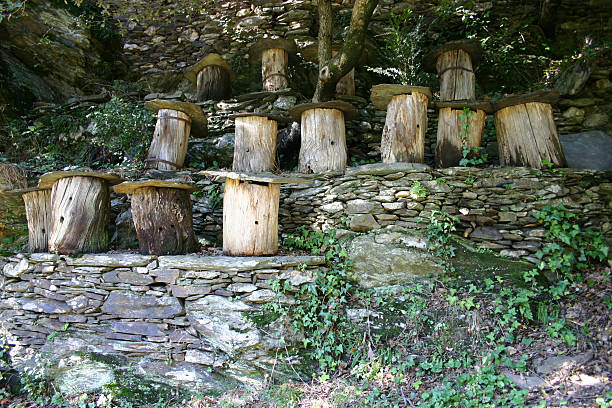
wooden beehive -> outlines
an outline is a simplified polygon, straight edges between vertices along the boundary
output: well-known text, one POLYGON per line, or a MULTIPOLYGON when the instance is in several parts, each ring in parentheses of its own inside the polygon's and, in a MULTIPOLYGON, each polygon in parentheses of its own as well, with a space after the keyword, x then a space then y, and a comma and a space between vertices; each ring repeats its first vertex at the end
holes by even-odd
POLYGON ((298 178, 293 178, 278 176, 268 173, 249 174, 232 172, 212 171, 205 171, 201 174, 218 177, 225 177, 225 186, 223 204, 223 251, 225 255, 238 256, 250 256, 273 255, 278 251, 278 214, 280 190, 280 183, 311 183, 311 181, 298 178))
POLYGON ((381 155, 383 163, 403 162, 424 163, 425 134, 427 129, 427 107, 432 94, 428 88, 399 85, 382 84, 372 87, 371 94, 371 100, 375 107, 382 110, 387 110, 386 120, 381 139, 381 155))
POLYGON ((328 171, 344 171, 347 161, 347 153, 345 127, 345 120, 355 120, 358 116, 357 110, 351 104, 341 101, 330 101, 322 103, 314 103, 298 105, 290 111, 291 118, 297 122, 301 122, 301 144, 298 163, 298 171, 305 173, 318 173, 328 171))
POLYGON ((131 194, 131 208, 133 220, 139 243, 140 252, 144 254, 159 255, 177 255, 189 253, 197 249, 197 245, 193 228, 192 207, 190 193, 197 189, 190 184, 161 180, 146 180, 135 182, 124 182, 114 187, 115 192, 120 193, 131 194))
POLYGON ((231 94, 231 82, 237 77, 229 65, 218 53, 210 53, 187 70, 185 74, 186 78, 196 85, 196 101, 201 102, 209 100, 213 100, 217 101, 229 98, 231 94))
POLYGON ((188 144, 189 134, 195 132, 200 135, 206 135, 207 120, 200 107, 192 103, 161 100, 153 100, 145 103, 145 108, 158 114, 155 130, 146 160, 148 167, 163 170, 177 170, 183 167, 188 144))
POLYGON ((472 148, 480 147, 485 122, 486 114, 483 110, 471 110, 471 118, 461 119, 462 110, 449 108, 441 108, 439 112, 436 149, 435 154, 435 164, 437 168, 442 168, 458 166, 463 156, 463 147, 466 146, 472 148), (467 129, 462 125, 467 124, 467 129))
POLYGON ((48 250, 53 253, 66 254, 104 252, 108 249, 108 227, 110 220, 110 200, 109 185, 120 183, 121 178, 111 174, 90 172, 68 171, 59 171, 45 174, 40 179, 39 188, 45 189, 51 188, 50 202, 51 206, 51 213, 48 250))
POLYGON ((28 245, 30 253, 43 252, 48 252, 49 233, 51 216, 51 207, 50 202, 51 188, 46 188, 42 189, 38 188, 26 188, 7 191, 3 194, 15 197, 22 197, 24 204, 28 230, 28 245))
POLYGON ((425 56, 423 65, 426 71, 436 71, 440 80, 440 101, 465 100, 470 100, 475 98, 475 76, 473 68, 478 62, 482 54, 482 48, 478 40, 461 40, 447 43, 433 51, 425 56))
POLYGON ((274 91, 289 88, 288 73, 289 60, 295 56, 297 49, 294 40, 280 39, 261 39, 253 45, 249 51, 249 58, 252 64, 261 64, 261 68, 263 87, 263 91, 274 91))
POLYGON ((261 113, 240 113, 232 116, 235 118, 235 136, 233 162, 232 170, 240 172, 266 172, 273 171, 275 167, 277 134, 278 122, 286 120, 278 116, 261 113))

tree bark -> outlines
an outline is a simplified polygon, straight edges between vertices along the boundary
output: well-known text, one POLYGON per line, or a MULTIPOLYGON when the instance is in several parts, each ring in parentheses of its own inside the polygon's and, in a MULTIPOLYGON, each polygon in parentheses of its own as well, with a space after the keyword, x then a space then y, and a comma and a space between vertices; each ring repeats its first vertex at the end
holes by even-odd
POLYGON ((438 59, 436 65, 437 71, 440 77, 440 101, 465 100, 470 100, 475 98, 475 76, 470 55, 466 51, 459 49, 444 52, 438 59))
POLYGON ((183 167, 191 126, 191 118, 185 113, 180 111, 169 109, 160 109, 158 112, 158 117, 152 141, 148 153, 148 159, 149 167, 161 170, 177 170, 183 167))
POLYGON ((315 103, 327 101, 333 99, 337 82, 351 70, 358 61, 362 52, 367 27, 378 0, 356 0, 353 9, 348 33, 340 52, 332 58, 332 49, 331 42, 333 19, 332 13, 331 0, 319 0, 318 8, 319 14, 318 55, 319 59, 319 75, 317 85, 313 99, 315 103))
POLYGON ((211 100, 217 101, 226 99, 230 96, 231 90, 231 85, 229 73, 223 68, 217 65, 208 65, 199 72, 197 78, 197 94, 196 101, 201 102, 211 100))
POLYGON ((108 250, 108 233, 107 229, 110 217, 110 204, 108 184, 105 180, 95 177, 72 176, 60 179, 53 184, 51 195, 51 217, 49 241, 49 252, 64 254, 104 252, 108 250))
POLYGON ((277 122, 264 117, 254 116, 238 117, 235 120, 235 139, 233 163, 232 170, 240 172, 268 172, 273 170, 275 165, 277 129, 277 122))
POLYGON ((29 241, 29 253, 48 252, 49 232, 51 217, 51 206, 50 202, 51 194, 51 189, 44 189, 30 192, 23 194, 28 227, 29 241))
POLYGON ((542 168, 542 161, 546 160, 558 167, 565 167, 567 163, 558 136, 552 113, 552 109, 549 104, 533 102, 503 108, 495 113, 495 124, 499 149, 500 165, 505 166, 526 166, 536 168, 542 168))
POLYGON ((340 95, 355 96, 355 88, 354 75, 355 71, 354 68, 351 71, 340 79, 336 86, 336 95, 340 95))
POLYGON ((280 184, 249 182, 226 178, 223 209, 223 251, 225 255, 238 256, 247 256, 274 255, 278 249, 278 214, 280 190, 280 184))
POLYGON ((347 154, 344 116, 343 112, 337 109, 311 109, 303 112, 301 116, 301 145, 299 156, 298 171, 305 173, 317 173, 336 170, 342 171, 346 168, 347 154))
POLYGON ((444 108, 439 110, 439 114, 435 160, 436 167, 442 168, 458 166, 461 159, 464 143, 463 138, 467 139, 467 146, 472 147, 480 147, 486 114, 483 110, 472 111, 472 116, 469 120, 468 134, 464 136, 460 131, 462 128, 462 121, 459 117, 463 110, 454 110, 450 108, 444 108))
POLYGON ((181 189, 171 188, 143 187, 135 190, 131 198, 131 207, 134 224, 138 238, 141 253, 156 255, 175 255, 184 254, 196 250, 196 242, 192 224, 192 206, 189 192, 181 189))
POLYGON ((262 71, 263 91, 275 91, 288 88, 288 53, 286 50, 279 48, 272 48, 264 51, 262 55, 262 71))
POLYGON ((403 162, 424 163, 424 155, 425 135, 427 127, 427 110, 428 100, 427 96, 419 92, 415 92, 411 94, 401 94, 393 96, 387 108, 387 114, 381 141, 381 154, 383 163, 403 162))

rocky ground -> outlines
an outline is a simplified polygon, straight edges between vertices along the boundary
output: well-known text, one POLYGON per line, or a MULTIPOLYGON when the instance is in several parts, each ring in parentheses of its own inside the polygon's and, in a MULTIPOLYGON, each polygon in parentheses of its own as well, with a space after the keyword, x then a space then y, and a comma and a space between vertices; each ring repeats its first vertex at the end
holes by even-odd
MULTIPOLYGON (((188 401, 170 400, 155 407, 236 407, 259 408, 286 407, 373 407, 468 406, 453 402, 433 406, 431 395, 442 388, 460 395, 468 395, 474 383, 459 386, 455 380, 463 375, 478 379, 483 403, 469 406, 589 407, 606 408, 611 402, 612 350, 610 346, 612 335, 611 303, 612 285, 609 267, 593 269, 586 273, 582 283, 576 283, 558 305, 558 317, 564 319, 569 332, 553 327, 555 323, 541 324, 542 316, 517 327, 512 338, 489 340, 488 336, 500 325, 500 315, 496 313, 495 290, 477 290, 477 281, 460 286, 447 279, 436 279, 426 286, 402 292, 388 292, 396 301, 407 294, 408 303, 389 302, 397 307, 392 318, 402 328, 388 336, 374 336, 378 322, 374 316, 368 323, 372 330, 356 341, 349 357, 330 378, 321 377, 301 382, 285 382, 281 379, 260 392, 231 391, 219 396, 195 396, 188 401), (524 403, 495 404, 495 399, 513 390, 524 390, 524 403), (415 314, 431 316, 435 321, 434 330, 419 325, 415 314), (496 351, 500 361, 484 363, 478 357, 496 351), (452 363, 468 356, 473 357, 473 363, 459 366, 452 363), (423 363, 438 361, 442 362, 438 368, 426 368, 423 363), (482 374, 487 367, 494 367, 490 379, 482 374), (491 390, 494 397, 487 405, 485 397, 491 390), (476 307, 465 307, 470 298, 476 307), (405 363, 413 359, 418 363, 413 365, 405 363)), ((88 407, 105 406, 131 406, 112 402, 111 393, 104 395, 82 395, 63 401, 69 406, 88 407)), ((0 400, 1 407, 49 407, 21 396, 0 400)), ((372 304, 383 300, 373 298, 372 304)), ((359 305, 368 307, 361 299, 359 305)))

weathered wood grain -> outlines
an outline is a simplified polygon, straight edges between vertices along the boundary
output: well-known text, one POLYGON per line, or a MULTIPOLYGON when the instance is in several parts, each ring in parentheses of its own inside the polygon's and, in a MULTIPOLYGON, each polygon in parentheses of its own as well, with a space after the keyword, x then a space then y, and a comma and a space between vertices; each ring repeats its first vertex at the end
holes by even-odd
POLYGON ((445 52, 439 56, 436 65, 437 71, 440 77, 440 101, 449 101, 461 99, 466 99, 470 100, 475 98, 475 78, 470 55, 462 49, 458 49, 445 52))
POLYGON ((558 167, 566 167, 567 163, 559 140, 550 104, 536 102, 527 103, 511 106, 498 110, 495 114, 495 124, 499 149, 500 165, 505 166, 524 166, 536 168, 542 168, 542 161, 546 160, 558 167))
POLYGON ((262 63, 261 67, 262 71, 263 90, 268 91, 275 91, 288 88, 288 58, 289 54, 286 50, 279 48, 271 48, 262 52, 262 63))
POLYGON ((344 170, 346 166, 347 156, 344 116, 343 112, 337 109, 310 109, 302 113, 301 118, 301 146, 299 154, 298 167, 298 171, 305 173, 317 173, 336 170, 344 170))
POLYGON ((232 170, 239 172, 265 172, 272 171, 275 166, 276 150, 277 128, 277 122, 264 117, 256 116, 251 116, 247 117, 235 117, 235 138, 233 162, 232 170))
POLYGON ((197 93, 196 100, 199 102, 210 100, 220 101, 229 98, 231 93, 231 86, 230 75, 228 71, 219 65, 207 65, 197 74, 197 93))
POLYGON ((29 243, 29 252, 33 253, 38 252, 48 252, 49 235, 51 216, 51 205, 50 201, 51 195, 51 189, 45 189, 43 190, 37 190, 25 193, 22 197, 24 201, 28 227, 29 243))
POLYGON ((424 156, 425 134, 427 127, 427 109, 428 99, 425 94, 419 92, 415 92, 411 94, 402 94, 393 96, 387 108, 387 114, 382 136, 381 141, 381 154, 383 163, 403 162, 424 163, 424 156))
POLYGON ((140 252, 144 254, 159 255, 175 255, 184 254, 196 250, 196 242, 193 230, 192 206, 189 192, 183 189, 159 187, 141 187, 134 191, 131 198, 131 208, 134 224, 139 242, 140 252))
POLYGON ((149 167, 161 170, 176 170, 182 168, 186 154, 191 126, 191 121, 189 115, 177 110, 165 109, 158 110, 158 117, 152 141, 148 153, 147 159, 149 167))
POLYGON ((480 147, 481 143, 486 115, 483 110, 472 111, 472 117, 467 121, 469 124, 467 135, 464 136, 461 131, 463 122, 460 117, 462 110, 454 110, 450 108, 445 108, 439 110, 436 151, 435 152, 435 163, 436 167, 441 168, 458 166, 462 156, 462 151, 464 144, 463 138, 467 139, 467 146, 472 147, 480 147))
POLYGON ((88 177, 76 176, 63 178, 54 183, 51 193, 51 217, 49 237, 49 252, 64 254, 105 252, 108 248, 108 233, 107 229, 110 218, 110 204, 108 183, 103 179, 95 177, 88 177))
POLYGON ((225 255, 237 256, 274 255, 278 249, 278 214, 280 190, 280 184, 255 183, 245 182, 227 178, 225 186, 223 212, 223 251, 225 255))

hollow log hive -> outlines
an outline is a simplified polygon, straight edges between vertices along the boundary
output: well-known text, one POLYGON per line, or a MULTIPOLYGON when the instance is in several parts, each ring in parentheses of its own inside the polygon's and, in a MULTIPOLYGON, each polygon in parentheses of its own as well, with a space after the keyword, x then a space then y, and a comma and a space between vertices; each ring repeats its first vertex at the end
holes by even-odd
POLYGON ((238 256, 249 256, 272 255, 278 251, 278 212, 281 183, 304 183, 309 184, 313 181, 297 178, 291 178, 273 175, 269 173, 249 174, 233 172, 213 171, 204 171, 200 174, 218 177, 225 177, 225 186, 223 204, 223 251, 225 255, 238 256))
POLYGON ((475 76, 470 55, 462 49, 457 49, 444 52, 440 57, 439 55, 436 65, 440 81, 440 101, 461 100, 470 100, 475 98, 475 76))
POLYGON ((505 166, 524 166, 542 169, 543 161, 547 161, 558 167, 566 167, 567 163, 559 140, 553 117, 551 104, 539 102, 527 102, 501 108, 495 112, 495 124, 499 149, 500 165, 505 166))
POLYGON ((277 121, 269 118, 264 115, 253 114, 252 116, 243 116, 235 118, 235 138, 233 162, 232 170, 240 172, 265 172, 272 171, 275 166, 277 131, 277 121))
POLYGON ((211 100, 217 101, 229 98, 231 94, 231 82, 237 77, 225 60, 218 53, 209 53, 186 71, 185 77, 196 86, 196 101, 201 102, 211 100))
POLYGON ((249 59, 252 64, 261 64, 262 82, 264 91, 274 91, 289 88, 288 75, 288 70, 289 60, 295 56, 297 49, 294 41, 285 39, 273 39, 267 38, 258 41, 253 45, 249 51, 249 59))
POLYGON ((36 190, 24 193, 22 197, 24 201, 28 226, 29 246, 29 252, 33 253, 38 252, 48 252, 49 235, 51 215, 51 189, 36 189, 36 190))
POLYGON ((465 146, 473 148, 480 147, 486 115, 483 110, 471 111, 471 118, 461 119, 462 110, 454 110, 450 108, 441 108, 439 112, 436 149, 435 154, 435 166, 441 168, 458 166, 463 156, 463 147, 465 146), (467 128, 463 127, 465 121, 467 128))
POLYGON ((144 254, 157 255, 179 255, 194 251, 196 247, 196 241, 193 229, 192 207, 190 192, 196 190, 191 185, 162 180, 148 180, 136 182, 125 182, 114 187, 116 192, 121 193, 131 194, 131 208, 133 220, 139 243, 140 252, 144 254))
POLYGON ((147 157, 148 167, 155 168, 161 170, 177 170, 183 167, 184 159, 186 154, 191 126, 191 119, 187 114, 177 110, 167 109, 159 109, 158 116, 154 134, 152 140, 147 157))

